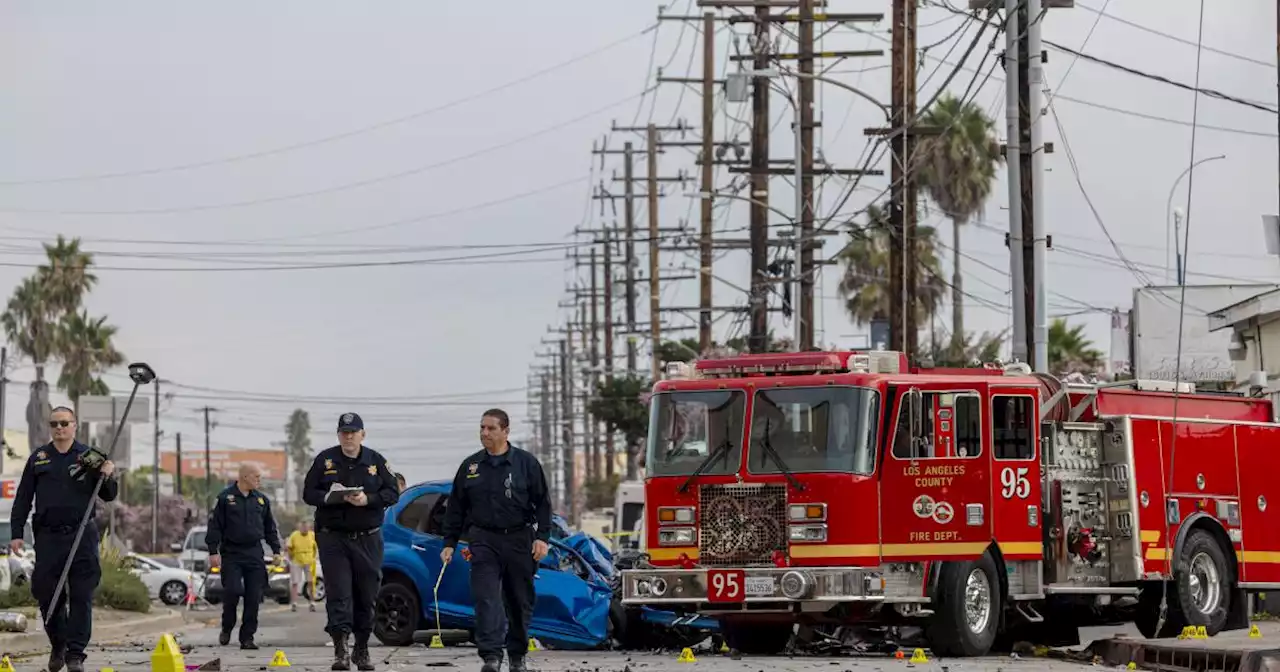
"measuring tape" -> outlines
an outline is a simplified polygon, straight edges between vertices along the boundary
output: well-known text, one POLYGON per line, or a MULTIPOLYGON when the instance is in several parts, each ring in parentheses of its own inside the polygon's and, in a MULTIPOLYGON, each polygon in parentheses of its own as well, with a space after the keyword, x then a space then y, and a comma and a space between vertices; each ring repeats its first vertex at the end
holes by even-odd
POLYGON ((442 632, 440 622, 440 614, 438 596, 438 591, 443 578, 443 575, 449 563, 444 563, 436 581, 433 591, 433 596, 435 608, 435 617, 437 628, 437 636, 442 636, 442 632))

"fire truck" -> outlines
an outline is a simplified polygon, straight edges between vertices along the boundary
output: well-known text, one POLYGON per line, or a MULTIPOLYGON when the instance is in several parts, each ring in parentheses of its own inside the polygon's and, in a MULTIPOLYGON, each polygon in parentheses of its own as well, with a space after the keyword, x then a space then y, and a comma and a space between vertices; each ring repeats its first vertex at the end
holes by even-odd
POLYGON ((1072 384, 1017 364, 960 369, 910 368, 903 353, 880 351, 765 353, 671 365, 652 389, 643 528, 647 549, 634 569, 623 571, 623 602, 716 615, 729 645, 747 654, 784 651, 797 624, 811 628, 882 623, 916 625, 938 655, 975 656, 988 653, 1001 635, 1066 627, 1074 638, 1089 620, 1134 622, 1145 637, 1171 636, 1186 626, 1204 626, 1208 634, 1248 627, 1247 593, 1280 589, 1280 515, 1268 502, 1280 500, 1280 431, 1269 400, 1195 391, 1194 386, 1162 380, 1072 384))

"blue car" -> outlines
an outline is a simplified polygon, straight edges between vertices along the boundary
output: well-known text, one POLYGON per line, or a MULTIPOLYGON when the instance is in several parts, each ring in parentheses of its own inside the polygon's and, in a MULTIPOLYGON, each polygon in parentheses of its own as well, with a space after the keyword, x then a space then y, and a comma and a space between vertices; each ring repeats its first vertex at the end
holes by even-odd
MULTIPOLYGON (((631 643, 643 646, 687 646, 712 634, 719 626, 713 619, 649 609, 624 609, 620 602, 619 577, 603 544, 583 533, 573 533, 561 517, 555 516, 548 555, 541 563, 535 578, 536 599, 529 634, 551 649, 595 649, 631 643)), ((383 525, 384 552, 382 585, 377 599, 374 634, 384 645, 405 646, 412 643, 414 631, 436 628, 435 585, 439 578, 439 623, 443 629, 474 631, 474 606, 470 589, 470 564, 456 555, 441 578, 442 525, 452 482, 434 481, 407 487, 397 504, 387 510, 383 525)), ((460 550, 466 546, 465 537, 459 545, 460 550)))

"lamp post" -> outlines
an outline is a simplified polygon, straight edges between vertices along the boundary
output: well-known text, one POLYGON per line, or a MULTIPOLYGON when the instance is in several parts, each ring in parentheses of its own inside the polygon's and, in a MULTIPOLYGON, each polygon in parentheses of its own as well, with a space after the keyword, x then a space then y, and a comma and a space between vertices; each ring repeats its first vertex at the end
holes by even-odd
MULTIPOLYGON (((1176 260, 1176 279, 1179 286, 1185 284, 1185 272, 1183 268, 1182 252, 1177 236, 1178 223, 1173 222, 1172 201, 1175 192, 1182 179, 1191 173, 1196 166, 1207 162, 1226 158, 1225 154, 1205 158, 1195 161, 1190 165, 1176 178, 1171 186, 1167 200, 1166 209, 1166 281, 1168 277, 1170 245, 1169 240, 1172 234, 1176 260)), ((1188 217, 1190 213, 1185 213, 1188 217)))

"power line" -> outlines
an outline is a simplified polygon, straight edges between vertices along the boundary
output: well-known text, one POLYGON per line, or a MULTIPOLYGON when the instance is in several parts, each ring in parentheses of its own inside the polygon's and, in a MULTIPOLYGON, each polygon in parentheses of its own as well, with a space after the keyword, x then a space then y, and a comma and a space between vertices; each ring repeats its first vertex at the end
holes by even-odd
POLYGON ((1183 38, 1157 30, 1136 22, 1128 20, 1106 13, 1106 2, 1100 10, 1082 3, 1077 0, 1074 5, 1075 8, 1083 9, 1127 26, 1183 44, 1201 49, 1209 52, 1272 69, 1276 68, 1275 64, 1270 62, 1257 59, 1233 52, 1198 44, 1194 41, 1183 38))
POLYGON ((330 143, 412 121, 536 80, 550 73, 617 47, 652 31, 656 33, 657 23, 643 30, 587 52, 474 94, 436 106, 341 133, 269 149, 213 159, 139 170, 48 178, 36 178, 20 180, 0 180, 0 187, 99 180, 141 176, 183 171, 267 157, 330 143))

